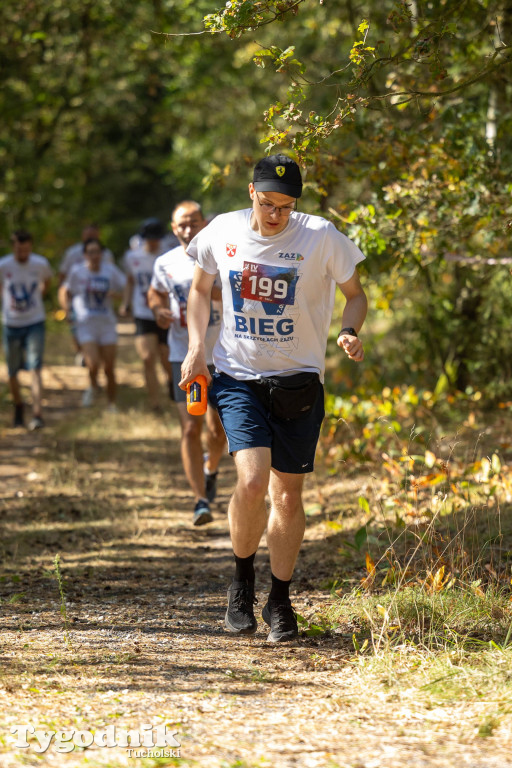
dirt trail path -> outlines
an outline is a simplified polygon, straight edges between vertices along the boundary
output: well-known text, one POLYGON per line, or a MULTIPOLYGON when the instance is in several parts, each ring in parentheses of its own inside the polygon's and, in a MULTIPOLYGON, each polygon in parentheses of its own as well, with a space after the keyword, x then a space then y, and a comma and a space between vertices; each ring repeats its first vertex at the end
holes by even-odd
MULTIPOLYGON (((482 749, 453 713, 447 722, 445 710, 418 714, 412 701, 399 701, 383 689, 370 691, 353 660, 352 627, 341 628, 332 636, 318 639, 302 637, 293 645, 269 646, 262 620, 254 638, 234 638, 224 631, 225 594, 233 566, 225 511, 235 475, 229 456, 224 459, 214 524, 198 530, 191 526, 191 497, 180 468, 176 414, 171 405, 163 420, 144 412, 140 370, 133 357, 129 332, 120 347, 121 414, 104 414, 99 406, 86 413, 78 407, 86 378, 83 370, 61 362, 46 369, 47 428, 32 434, 9 428, 10 411, 2 413, 3 432, 0 441, 0 511, 2 516, 0 604, 0 765, 125 766, 197 765, 206 768, 292 767, 361 768, 460 766, 503 768, 507 763, 482 749), (121 747, 76 749, 68 754, 58 752, 54 744, 43 754, 16 745, 10 728, 31 724, 42 729, 96 732, 114 725, 118 731, 165 725, 182 746, 161 759, 136 749, 138 758, 121 747), (60 557, 65 597, 65 615, 53 564, 56 553, 60 557)), ((314 478, 309 478, 306 496, 312 511, 295 581, 294 605, 307 618, 329 598, 321 583, 331 575, 336 552, 326 541, 325 519, 313 511, 319 492, 314 478)), ((258 608, 263 607, 268 581, 268 557, 264 547, 257 557, 258 608)), ((5 382, 5 368, 0 369, 0 382, 5 382)))

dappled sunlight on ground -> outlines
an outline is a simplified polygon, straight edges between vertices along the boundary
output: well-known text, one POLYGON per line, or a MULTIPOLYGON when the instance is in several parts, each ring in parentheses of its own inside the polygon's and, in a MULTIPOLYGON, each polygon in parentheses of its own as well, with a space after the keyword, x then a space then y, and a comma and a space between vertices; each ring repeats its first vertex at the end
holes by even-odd
MULTIPOLYGON (((221 768, 393 768, 407 764, 411 768, 504 768, 511 765, 511 736, 500 713, 509 709, 505 694, 499 703, 473 698, 447 706, 417 697, 413 690, 396 687, 385 668, 370 679, 353 647, 358 622, 345 618, 326 632, 302 634, 293 645, 270 646, 261 613, 269 586, 268 554, 264 541, 256 559, 258 632, 252 637, 234 638, 224 630, 226 591, 233 572, 226 508, 236 475, 230 456, 223 457, 213 523, 199 530, 191 525, 193 499, 181 470, 176 405, 167 402, 163 417, 150 414, 145 407, 140 367, 131 347, 133 339, 127 332, 120 347, 119 414, 105 414, 101 403, 88 410, 80 408, 80 393, 87 380, 83 368, 61 362, 46 369, 47 428, 34 434, 8 427, 9 409, 2 411, 3 434, 0 443, 1 575, 0 765, 10 768, 21 765, 78 766, 182 765, 221 768), (166 724, 180 743, 180 760, 171 754, 157 762, 134 757, 122 747, 79 749, 61 755, 53 745, 42 755, 36 754, 34 740, 28 749, 17 747, 10 729, 24 723, 52 730, 100 731, 112 725, 127 730, 166 724), (484 760, 480 727, 492 718, 484 760)), ((329 592, 334 580, 339 595, 358 585, 369 574, 358 532, 369 517, 360 498, 369 499, 373 507, 378 482, 366 466, 347 460, 334 473, 320 461, 318 469, 305 483, 306 536, 294 579, 292 601, 307 627, 338 598, 329 592)), ((371 529, 378 545, 384 526, 371 529)))

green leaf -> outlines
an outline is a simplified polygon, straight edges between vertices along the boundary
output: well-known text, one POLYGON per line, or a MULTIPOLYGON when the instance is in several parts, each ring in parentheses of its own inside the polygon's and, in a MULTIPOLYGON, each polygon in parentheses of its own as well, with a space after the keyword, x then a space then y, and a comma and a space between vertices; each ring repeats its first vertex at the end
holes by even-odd
POLYGON ((325 634, 325 629, 319 626, 314 624, 310 624, 308 628, 305 632, 307 636, 316 636, 325 634))
POLYGON ((26 593, 22 592, 23 593, 16 593, 11 596, 7 599, 7 603, 9 604, 13 604, 18 602, 24 598, 26 593))
POLYGON ((368 535, 367 527, 368 526, 364 525, 355 533, 354 537, 355 545, 358 551, 362 550, 361 549, 367 541, 368 535))

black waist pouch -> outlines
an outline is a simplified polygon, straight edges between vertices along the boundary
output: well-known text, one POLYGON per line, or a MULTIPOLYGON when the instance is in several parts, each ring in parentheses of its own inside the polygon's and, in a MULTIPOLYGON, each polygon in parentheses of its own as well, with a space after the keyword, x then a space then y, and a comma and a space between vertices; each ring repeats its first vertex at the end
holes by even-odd
POLYGON ((319 396, 321 389, 320 381, 318 373, 310 372, 306 372, 286 376, 261 378, 260 380, 247 382, 261 401, 276 418, 288 420, 295 419, 308 414, 315 404, 319 396))

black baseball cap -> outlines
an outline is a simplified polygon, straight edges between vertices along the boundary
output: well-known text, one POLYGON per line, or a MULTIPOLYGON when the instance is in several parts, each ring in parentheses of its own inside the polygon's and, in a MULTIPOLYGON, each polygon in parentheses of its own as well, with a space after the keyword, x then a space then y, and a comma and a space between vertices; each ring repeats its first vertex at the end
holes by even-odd
POLYGON ((265 157, 256 164, 253 174, 253 184, 256 191, 267 192, 278 192, 296 198, 301 197, 302 191, 302 182, 301 173, 298 164, 291 158, 282 154, 278 154, 265 157))
POLYGON ((161 221, 157 218, 148 218, 142 222, 139 231, 140 236, 145 239, 162 239, 165 234, 165 228, 161 221))

